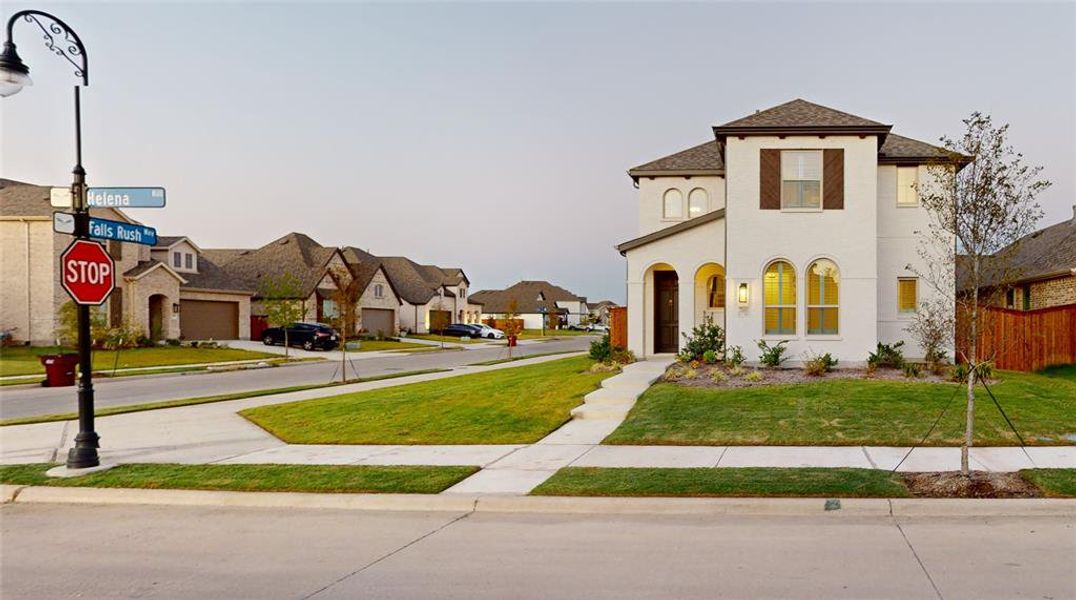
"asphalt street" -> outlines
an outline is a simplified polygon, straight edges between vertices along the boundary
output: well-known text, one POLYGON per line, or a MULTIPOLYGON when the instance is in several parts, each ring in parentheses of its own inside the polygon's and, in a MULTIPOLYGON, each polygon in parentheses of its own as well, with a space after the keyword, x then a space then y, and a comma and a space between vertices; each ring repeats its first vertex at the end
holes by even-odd
MULTIPOLYGON (((138 377, 98 378, 94 380, 95 403, 98 408, 170 400, 307 384, 325 383, 339 377, 339 362, 319 361, 280 367, 217 373, 195 373, 138 377)), ((350 361, 348 376, 352 378, 351 365, 364 377, 426 369, 456 367, 506 357, 506 347, 484 349, 422 352, 350 361)), ((76 387, 46 388, 35 386, 12 386, 0 389, 0 419, 73 412, 77 411, 76 387)), ((544 353, 587 349, 593 338, 582 336, 547 342, 522 345, 513 350, 513 357, 544 353)))
POLYGON ((628 516, 489 513, 427 513, 201 507, 10 504, 0 508, 4 552, 0 561, 0 594, 5 598, 256 598, 260 599, 411 598, 588 598, 763 598, 948 599, 1073 598, 1076 594, 1076 520, 1072 516, 996 517, 872 517, 822 513, 815 516, 649 515, 628 516))

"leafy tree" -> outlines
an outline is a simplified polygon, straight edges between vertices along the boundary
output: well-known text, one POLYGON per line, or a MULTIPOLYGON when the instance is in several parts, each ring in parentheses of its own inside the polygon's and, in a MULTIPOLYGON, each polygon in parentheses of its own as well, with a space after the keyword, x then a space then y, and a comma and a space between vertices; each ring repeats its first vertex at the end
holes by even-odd
MULTIPOLYGON (((518 302, 514 297, 508 301, 504 315, 505 321, 503 330, 507 338, 511 339, 518 336, 523 327, 519 320, 519 315, 518 302)), ((512 355, 512 347, 509 340, 508 353, 510 359, 512 355)))
POLYGON ((330 297, 336 310, 334 315, 329 316, 325 319, 340 333, 341 361, 341 382, 346 382, 347 346, 347 339, 356 332, 356 325, 360 302, 363 290, 360 286, 360 281, 356 272, 349 266, 333 266, 327 271, 334 285, 330 293, 330 297))
POLYGON ((307 307, 300 280, 288 272, 284 272, 277 277, 267 276, 262 280, 259 293, 265 308, 268 324, 272 327, 278 327, 283 328, 284 335, 285 357, 289 356, 289 347, 288 326, 293 323, 301 321, 305 318, 307 307))
MULTIPOLYGON (((57 326, 55 330, 58 345, 72 347, 78 344, 78 306, 74 301, 68 300, 57 311, 57 326)), ((97 346, 107 337, 109 328, 107 316, 102 308, 98 306, 91 306, 89 311, 90 317, 91 345, 97 346)))
MULTIPOLYGON (((943 137, 941 141, 948 152, 947 159, 927 168, 933 183, 918 189, 920 201, 930 215, 928 230, 921 233, 920 253, 927 267, 918 275, 934 289, 939 298, 968 317, 967 327, 956 328, 953 333, 968 365, 965 436, 961 451, 961 470, 966 476, 969 472, 968 448, 973 444, 975 382, 989 358, 978 355, 977 336, 982 312, 980 307, 987 302, 990 294, 1003 293, 1003 289, 991 287, 996 283, 1010 280, 1015 270, 1008 251, 1019 239, 1033 231, 1042 212, 1035 198, 1052 183, 1039 177, 1043 167, 1024 165, 1023 157, 1007 141, 1008 125, 995 126, 990 116, 975 111, 964 121, 965 131, 957 140, 943 137), (964 275, 958 283, 956 279, 958 254, 964 275), (968 158, 972 161, 962 169, 955 169, 952 165, 968 158)), ((924 312, 923 319, 931 318, 936 311, 924 312)), ((938 327, 950 328, 942 322, 938 327)))

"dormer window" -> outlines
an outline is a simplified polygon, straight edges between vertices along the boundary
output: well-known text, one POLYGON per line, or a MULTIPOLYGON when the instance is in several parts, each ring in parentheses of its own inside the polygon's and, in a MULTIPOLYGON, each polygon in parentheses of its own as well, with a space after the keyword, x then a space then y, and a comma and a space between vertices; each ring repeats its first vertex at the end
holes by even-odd
POLYGON ((189 270, 193 270, 194 266, 193 265, 193 255, 187 252, 184 257, 185 259, 185 268, 189 270))
POLYGON ((822 169, 822 151, 782 151, 781 158, 782 190, 782 209, 821 209, 822 169))
POLYGON ((182 268, 182 253, 178 252, 172 252, 173 260, 173 268, 182 268))

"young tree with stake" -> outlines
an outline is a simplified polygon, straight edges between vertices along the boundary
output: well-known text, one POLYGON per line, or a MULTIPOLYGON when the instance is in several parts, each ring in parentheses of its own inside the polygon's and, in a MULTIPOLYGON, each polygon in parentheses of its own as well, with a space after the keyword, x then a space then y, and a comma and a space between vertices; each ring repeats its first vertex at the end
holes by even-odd
POLYGON ((265 307, 268 324, 273 327, 281 327, 284 333, 285 358, 289 356, 288 326, 305 318, 306 312, 306 302, 303 296, 301 283, 298 278, 285 271, 277 277, 266 276, 261 283, 259 294, 265 307))
POLYGON ((1035 200, 1052 183, 1039 177, 1042 167, 1024 165, 1023 157, 1007 141, 1008 125, 994 126, 990 116, 976 112, 964 120, 965 132, 957 139, 941 138, 949 156, 928 168, 929 184, 918 187, 920 201, 930 215, 928 230, 920 233, 920 254, 926 267, 919 274, 938 294, 938 299, 967 317, 966 326, 956 327, 937 321, 952 311, 933 309, 920 311, 919 322, 912 329, 932 335, 940 328, 954 331, 957 343, 969 368, 966 383, 966 410, 965 433, 961 451, 961 473, 969 475, 969 449, 973 444, 975 401, 975 387, 981 365, 990 358, 978 355, 977 336, 988 294, 1005 292, 996 282, 1011 281, 1014 265, 1002 251, 1033 231, 1043 213, 1035 200), (957 281, 957 267, 962 273, 957 281), (962 169, 953 166, 966 163, 962 169))
POLYGON ((341 361, 341 383, 346 382, 347 348, 347 339, 355 333, 359 306, 363 290, 360 286, 360 282, 357 273, 349 266, 332 266, 327 272, 333 283, 330 294, 330 298, 335 308, 335 314, 327 317, 328 322, 340 333, 341 361))

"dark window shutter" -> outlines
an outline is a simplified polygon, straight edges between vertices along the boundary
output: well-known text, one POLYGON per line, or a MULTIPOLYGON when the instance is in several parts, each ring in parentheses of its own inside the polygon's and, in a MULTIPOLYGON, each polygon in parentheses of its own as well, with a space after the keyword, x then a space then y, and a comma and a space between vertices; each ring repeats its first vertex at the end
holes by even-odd
POLYGON ((767 210, 779 210, 781 206, 781 173, 780 150, 772 149, 761 149, 760 154, 760 209, 767 210))
POLYGON ((844 205, 844 149, 825 149, 823 155, 823 209, 827 210, 836 209, 843 209, 844 205))

